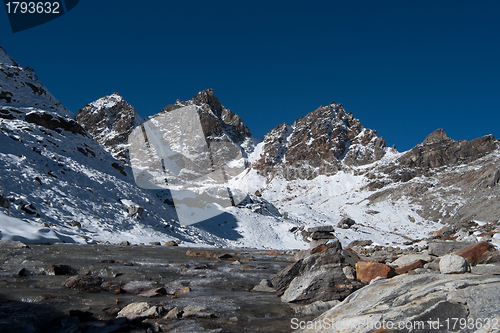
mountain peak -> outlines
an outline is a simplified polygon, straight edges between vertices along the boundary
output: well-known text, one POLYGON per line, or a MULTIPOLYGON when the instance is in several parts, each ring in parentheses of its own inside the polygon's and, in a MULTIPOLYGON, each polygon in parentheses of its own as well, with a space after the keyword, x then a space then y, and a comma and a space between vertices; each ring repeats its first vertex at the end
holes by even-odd
POLYGON ((434 131, 426 137, 426 138, 423 142, 423 144, 433 144, 451 140, 453 139, 449 138, 444 129, 441 128, 434 131))
MULTIPOLYGON (((225 108, 214 94, 212 88, 198 92, 191 100, 185 101, 177 100, 175 104, 168 105, 163 108, 162 112, 169 112, 187 106, 192 105, 196 106, 205 135, 207 139, 216 141, 228 139, 239 144, 249 140, 252 136, 249 128, 245 125, 240 117, 229 109, 225 108)), ((246 145, 245 150, 252 151, 251 145, 246 145)))
POLYGON ((127 102, 123 98, 118 92, 114 92, 86 105, 80 109, 75 119, 91 134, 95 141, 102 145, 117 159, 127 163, 129 155, 128 150, 128 137, 132 131, 142 120, 136 113, 134 108, 127 102))
POLYGON ((260 151, 260 157, 255 159, 254 168, 264 175, 281 173, 288 179, 312 179, 319 175, 332 175, 336 173, 345 165, 357 166, 371 163, 384 157, 386 145, 384 139, 376 137, 376 131, 364 128, 359 120, 355 118, 351 113, 347 113, 340 103, 332 102, 328 105, 320 107, 295 121, 292 127, 285 124, 280 125, 268 133, 264 138, 260 151))

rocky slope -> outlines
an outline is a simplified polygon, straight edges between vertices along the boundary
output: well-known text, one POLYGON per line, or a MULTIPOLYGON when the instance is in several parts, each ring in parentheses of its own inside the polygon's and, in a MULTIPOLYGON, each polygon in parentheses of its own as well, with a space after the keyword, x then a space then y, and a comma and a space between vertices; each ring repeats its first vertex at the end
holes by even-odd
POLYGON ((366 187, 376 192, 368 198, 372 202, 378 202, 390 199, 394 201, 406 198, 420 207, 419 214, 429 220, 439 221, 444 223, 459 224, 473 220, 497 222, 500 212, 497 204, 500 197, 500 159, 499 142, 491 135, 486 136, 469 141, 464 140, 456 141, 449 138, 443 129, 439 129, 432 133, 421 143, 409 151, 403 154, 392 163, 388 165, 375 166, 364 175, 372 180, 366 187))
MULTIPOLYGON (((7 54, 4 49, 0 46, 0 103, 14 107, 35 107, 48 110, 60 116, 67 117, 72 117, 73 115, 68 109, 64 108, 60 102, 48 91, 38 79, 34 71, 28 67, 23 67, 7 54)), ((15 116, 7 113, 16 111, 4 111, 2 113, 2 118, 8 119, 15 116)))

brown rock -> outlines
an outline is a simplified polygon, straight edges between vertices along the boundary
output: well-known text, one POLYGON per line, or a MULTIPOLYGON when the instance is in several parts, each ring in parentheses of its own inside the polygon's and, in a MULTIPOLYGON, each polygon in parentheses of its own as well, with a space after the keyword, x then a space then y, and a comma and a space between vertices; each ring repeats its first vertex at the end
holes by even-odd
POLYGON ((178 246, 177 242, 175 241, 169 241, 165 243, 165 246, 171 247, 174 246, 178 246))
POLYGON ((266 255, 268 255, 275 256, 281 254, 277 251, 275 250, 271 250, 267 252, 266 251, 266 255))
POLYGON ((368 284, 373 279, 377 277, 381 277, 390 278, 394 276, 395 272, 394 268, 393 268, 381 263, 373 262, 360 261, 356 263, 356 274, 357 280, 363 283, 368 284))
POLYGON ((163 318, 166 319, 179 319, 180 313, 179 309, 176 307, 175 307, 169 311, 163 318))
POLYGON ((138 294, 138 296, 147 297, 154 297, 167 294, 167 292, 165 288, 154 288, 156 289, 152 289, 144 291, 138 294))
POLYGON ((175 292, 174 295, 175 297, 179 296, 183 294, 189 293, 192 290, 188 287, 187 287, 180 289, 175 292))
POLYGON ((481 243, 476 243, 454 253, 466 259, 472 266, 476 265, 486 258, 488 254, 492 249, 492 245, 488 243, 484 242, 479 242, 481 243))
POLYGON ((318 253, 319 254, 324 252, 327 251, 328 247, 325 245, 323 244, 314 248, 310 251, 310 254, 314 254, 318 253))
POLYGON ((395 270, 396 273, 399 274, 404 274, 412 270, 419 268, 423 268, 425 263, 423 260, 419 259, 411 263, 404 265, 398 266, 395 270))
POLYGON ((187 250, 185 255, 188 257, 196 257, 208 259, 213 258, 215 258, 221 255, 220 253, 217 253, 213 251, 203 250, 199 251, 187 250))
POLYGON ((76 275, 67 279, 64 285, 67 288, 75 289, 83 292, 94 293, 99 292, 103 290, 101 287, 102 279, 97 276, 84 276, 76 275))
POLYGON ((126 290, 125 290, 120 287, 116 288, 113 292, 113 294, 118 295, 118 294, 122 294, 126 293, 126 290))

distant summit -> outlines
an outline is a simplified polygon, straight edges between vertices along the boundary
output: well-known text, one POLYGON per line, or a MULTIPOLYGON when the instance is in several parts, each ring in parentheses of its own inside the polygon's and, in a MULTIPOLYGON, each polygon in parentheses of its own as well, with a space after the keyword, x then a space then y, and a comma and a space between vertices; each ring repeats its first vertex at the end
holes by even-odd
POLYGON ((196 106, 204 133, 207 140, 212 141, 230 141, 241 146, 246 153, 253 151, 253 144, 251 132, 239 116, 223 106, 222 104, 214 94, 212 88, 198 92, 191 100, 185 101, 176 100, 176 104, 168 105, 160 112, 166 112, 178 109, 187 106, 192 105, 196 106))
POLYGON ((100 144, 118 160, 128 163, 129 158, 128 145, 128 137, 134 128, 144 121, 137 115, 134 108, 118 93, 116 92, 112 94, 101 98, 82 107, 78 112, 76 119, 92 136, 96 142, 100 144))
POLYGON ((265 175, 274 174, 282 174, 288 179, 312 179, 319 175, 332 175, 339 171, 344 166, 357 166, 372 163, 382 158, 388 148, 382 138, 377 137, 376 131, 364 128, 359 120, 355 118, 351 113, 347 113, 342 105, 333 102, 327 106, 322 106, 294 122, 293 126, 283 123, 265 135, 259 157, 257 157, 253 167, 265 175))

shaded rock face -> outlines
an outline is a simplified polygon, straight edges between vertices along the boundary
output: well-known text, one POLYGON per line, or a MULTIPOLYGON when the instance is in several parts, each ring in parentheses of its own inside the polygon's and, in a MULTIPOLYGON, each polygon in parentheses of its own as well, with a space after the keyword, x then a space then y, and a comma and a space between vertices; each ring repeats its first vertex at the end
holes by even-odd
POLYGON ((100 144, 117 159, 129 164, 128 139, 130 134, 134 128, 142 122, 140 118, 136 113, 134 108, 117 93, 113 93, 112 95, 106 96, 86 105, 80 109, 76 117, 76 121, 90 133, 96 142, 100 144))
MULTIPOLYGON (((425 274, 416 276, 404 275, 398 276, 391 279, 378 281, 357 291, 351 295, 342 303, 314 320, 332 323, 333 327, 331 331, 360 332, 374 332, 384 323, 391 322, 398 332, 450 332, 444 326, 433 329, 430 325, 438 320, 442 324, 449 318, 454 318, 466 320, 476 320, 480 318, 497 318, 500 310, 497 300, 500 295, 500 277, 492 276, 476 276, 469 274, 462 275, 425 274), (408 327, 403 324, 411 321, 408 327), (397 325, 403 323, 401 328, 397 325), (487 300, 483 295, 488 295, 487 300)), ((311 325, 300 332, 322 332, 322 325, 311 325)), ((460 330, 460 332, 477 332, 476 327, 469 329, 460 330)))
POLYGON ((62 130, 70 132, 74 134, 79 134, 85 136, 87 135, 85 131, 79 124, 72 120, 65 119, 61 117, 55 117, 49 114, 43 113, 40 114, 36 113, 31 113, 26 115, 25 115, 24 119, 29 123, 33 123, 48 129, 53 130, 59 133, 62 133, 62 130))
POLYGON ((362 165, 371 163, 383 157, 385 145, 384 139, 376 137, 376 131, 363 128, 359 120, 353 117, 352 113, 347 113, 341 104, 333 102, 329 105, 321 107, 294 122, 293 127, 284 123, 269 132, 264 138, 264 148, 259 160, 254 164, 254 168, 263 174, 282 173, 287 180, 300 179, 312 179, 319 175, 334 175, 341 167, 341 162, 350 165, 362 165))
POLYGON ((277 274, 272 278, 271 282, 283 302, 308 304, 318 301, 342 300, 354 291, 361 287, 361 283, 348 279, 344 273, 343 268, 348 265, 341 249, 339 242, 327 245, 330 247, 325 251, 320 253, 316 253, 304 258, 289 266, 277 274))

